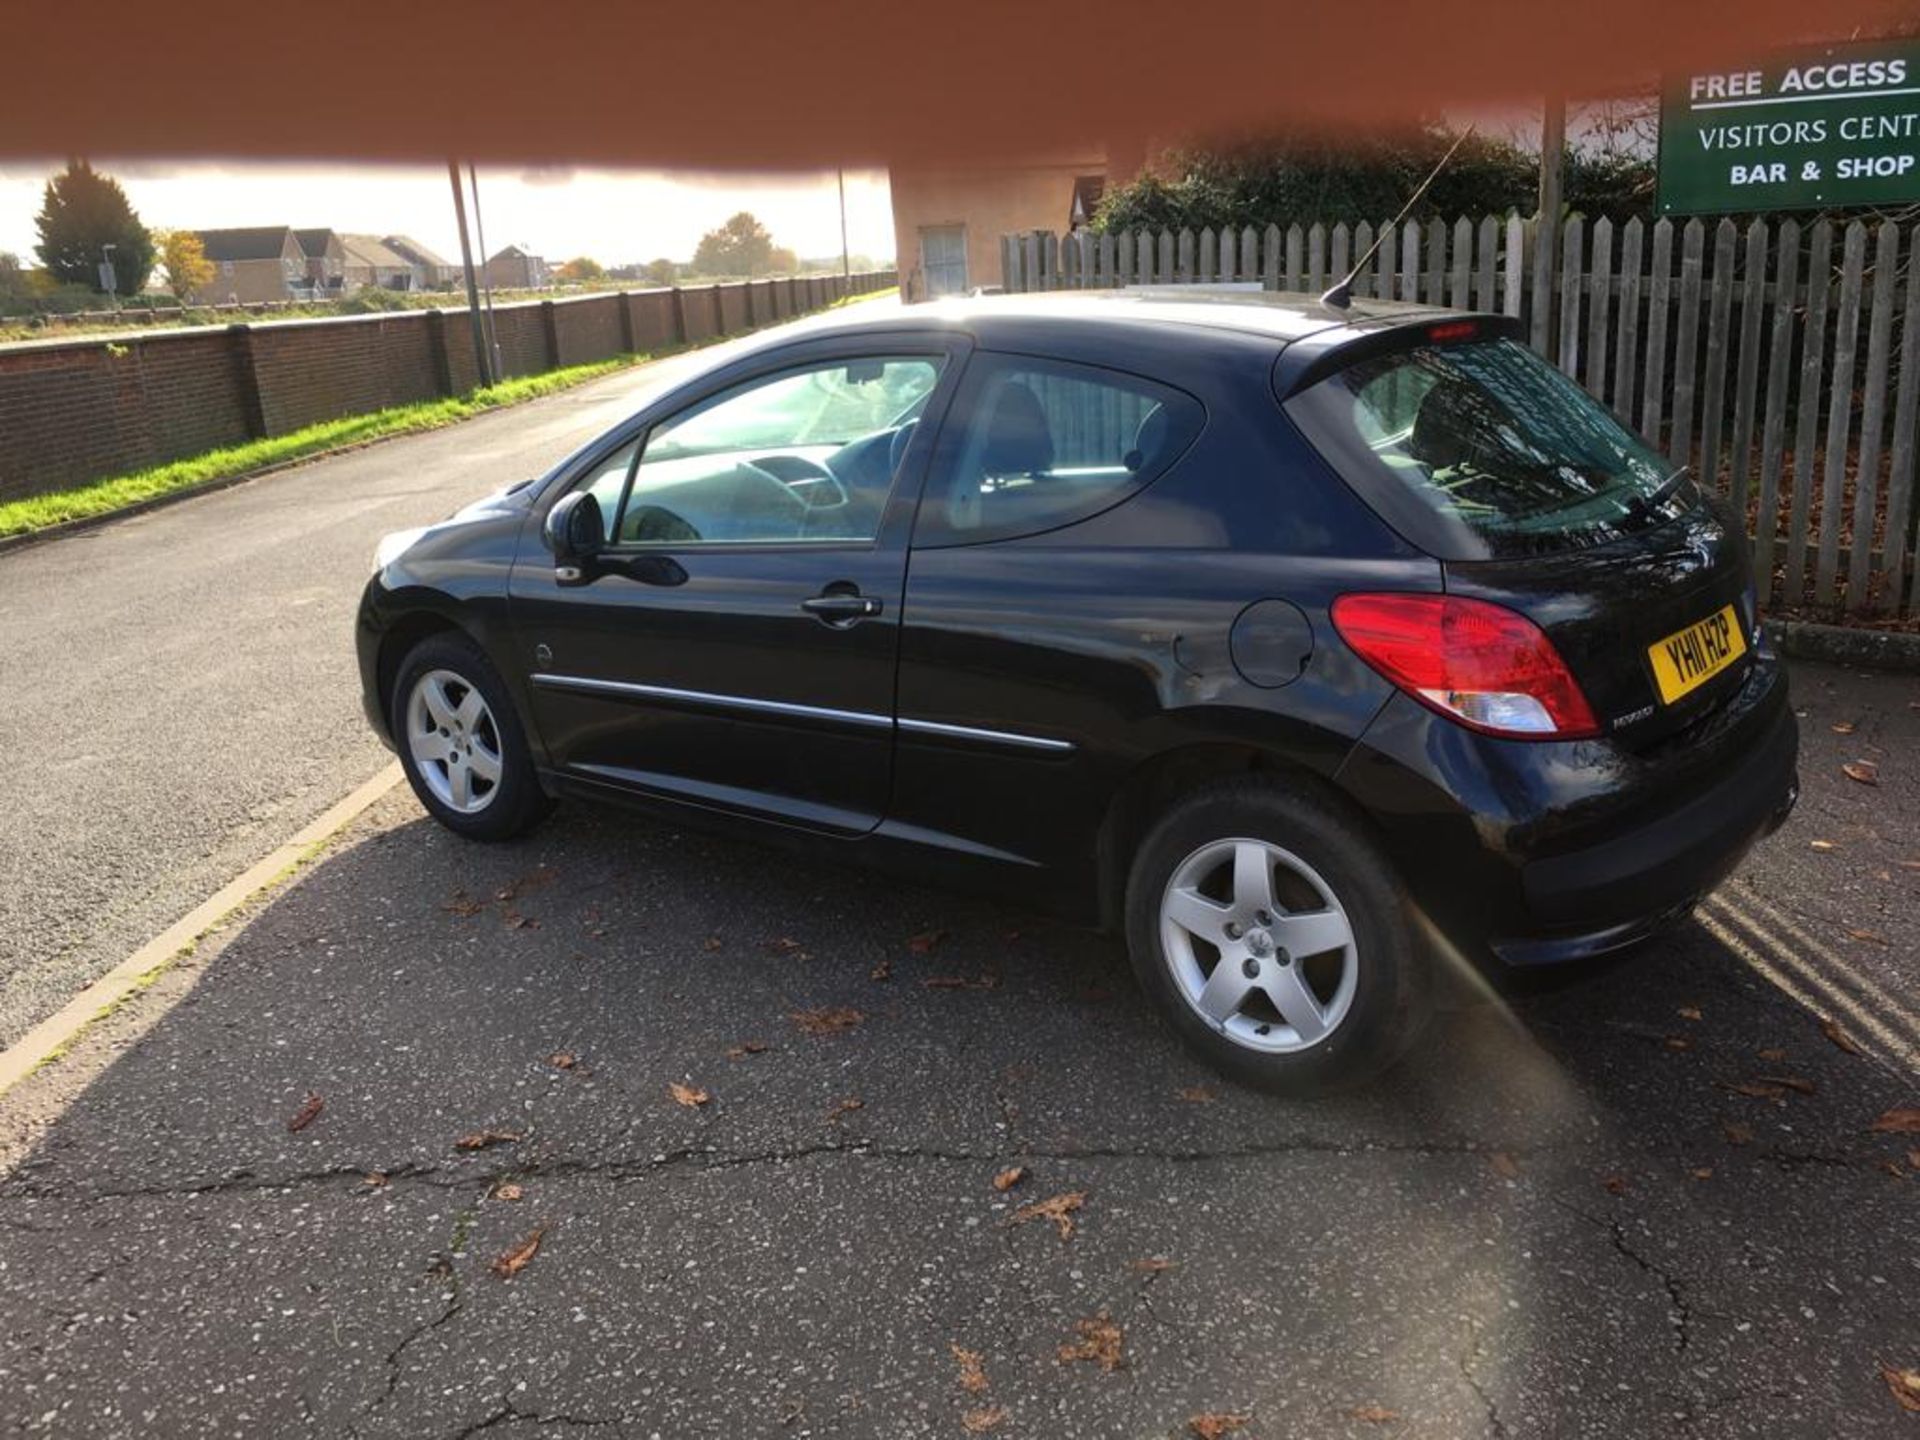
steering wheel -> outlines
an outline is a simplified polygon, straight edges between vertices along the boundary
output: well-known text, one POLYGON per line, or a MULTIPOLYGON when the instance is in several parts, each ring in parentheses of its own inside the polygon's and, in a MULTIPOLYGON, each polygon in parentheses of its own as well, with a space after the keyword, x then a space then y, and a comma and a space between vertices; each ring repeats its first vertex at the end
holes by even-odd
POLYGON ((782 454, 775 456, 764 456, 758 461, 741 461, 742 468, 758 473, 783 486, 810 510, 843 506, 849 503, 850 496, 843 484, 830 469, 806 457, 782 454), (829 498, 816 498, 816 493, 829 498), (816 492, 816 487, 827 487, 816 492))

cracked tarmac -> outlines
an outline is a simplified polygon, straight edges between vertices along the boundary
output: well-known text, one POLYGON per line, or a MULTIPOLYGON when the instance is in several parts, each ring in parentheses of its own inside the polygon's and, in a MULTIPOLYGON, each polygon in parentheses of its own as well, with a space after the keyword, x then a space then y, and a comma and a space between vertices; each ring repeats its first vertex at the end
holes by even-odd
MULTIPOLYGON (((1878 1366, 1920 1366, 1914 1137, 1869 1133, 1875 1115, 1918 1099, 1915 1075, 1882 1045, 1852 1056, 1704 924, 1686 924, 1633 964, 1441 1016, 1408 1063, 1358 1095, 1291 1105, 1233 1089, 1185 1058, 1145 1012, 1113 943, 997 907, 577 805, 516 846, 476 849, 436 830, 403 793, 383 803, 297 884, 161 981, 152 996, 0 1103, 0 1427, 53 1436, 636 1436, 962 1436, 1003 1409, 993 1436, 1178 1437, 1201 1412, 1245 1413, 1243 1436, 1874 1436, 1912 1433, 1878 1366), (1059 1357, 1102 1314, 1124 1335, 1115 1367, 1059 1357), (1070 1239, 1019 1206, 1082 1190, 1070 1239), (843 1033, 807 1034, 794 1014, 843 1005, 865 1017, 843 1033), (1765 1099, 1727 1088, 1782 1073, 1812 1087, 1765 1099), (509 1280, 490 1265, 539 1230, 539 1253, 509 1280), (986 1388, 966 1390, 954 1346, 980 1354, 986 1388), (468 1152, 455 1140, 489 1128, 521 1136, 468 1152), (325 1101, 311 1125, 287 1128, 309 1093, 325 1101), (671 1099, 675 1080, 711 1094, 698 1108, 671 1099), (1004 1194, 991 1181, 1012 1164, 1029 1173, 1004 1194)), ((1804 814, 1759 852, 1727 902, 1762 921, 1770 904, 1822 943, 1816 952, 1776 927, 1742 933, 1770 959, 1869 1002, 1887 1032, 1920 1044, 1910 967, 1920 947, 1915 875, 1892 862, 1920 856, 1911 681, 1813 671, 1796 679, 1808 731, 1804 814), (1880 790, 1839 779, 1830 717, 1879 716, 1880 790), (1849 944, 1841 918, 1890 942, 1849 944)))

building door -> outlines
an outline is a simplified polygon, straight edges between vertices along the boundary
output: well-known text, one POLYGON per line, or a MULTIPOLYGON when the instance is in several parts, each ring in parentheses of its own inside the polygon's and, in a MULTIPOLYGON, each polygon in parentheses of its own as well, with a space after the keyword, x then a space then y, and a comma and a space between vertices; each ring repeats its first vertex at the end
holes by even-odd
POLYGON ((925 227, 921 231, 922 265, 928 298, 965 293, 969 287, 965 229, 961 226, 925 227))

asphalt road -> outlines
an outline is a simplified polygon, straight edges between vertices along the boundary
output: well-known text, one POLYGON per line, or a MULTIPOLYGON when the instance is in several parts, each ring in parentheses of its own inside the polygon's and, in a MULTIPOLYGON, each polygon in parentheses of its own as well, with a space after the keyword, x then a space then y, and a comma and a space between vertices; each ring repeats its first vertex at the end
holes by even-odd
POLYGON ((467 1435, 1189 1437, 1198 1416, 1246 1416, 1240 1436, 1865 1437, 1913 1433, 1880 1368, 1920 1368, 1917 1137, 1871 1131, 1876 1116, 1920 1100, 1914 1073, 1876 1041, 1851 1054, 1754 965, 1817 962, 1909 1047, 1920 1037, 1912 987, 1893 992, 1919 943, 1912 763, 1920 730, 1909 681, 1812 676, 1807 815, 1772 840, 1728 902, 1754 919, 1738 949, 1691 923, 1637 962, 1543 995, 1446 1014, 1406 1064, 1361 1095, 1295 1105, 1232 1090, 1186 1059, 1143 1008, 1111 943, 997 908, 576 805, 513 847, 463 845, 392 795, 324 863, 219 948, 161 983, 181 999, 136 1043, 126 1015, 0 1106, 0 1422, 24 1434, 463 1436, 467 1435), (1878 744, 1882 786, 1844 779, 1837 756, 1878 744), (1776 905, 1831 958, 1810 953, 1759 906, 1776 905), (1885 941, 1849 941, 1818 905, 1885 941))
POLYGON ((389 759, 359 713, 350 624, 377 540, 388 531, 431 522, 488 491, 536 473, 632 408, 639 393, 715 356, 711 350, 666 361, 439 432, 389 442, 39 546, 0 554, 0 935, 0 1048, 381 768, 389 759))

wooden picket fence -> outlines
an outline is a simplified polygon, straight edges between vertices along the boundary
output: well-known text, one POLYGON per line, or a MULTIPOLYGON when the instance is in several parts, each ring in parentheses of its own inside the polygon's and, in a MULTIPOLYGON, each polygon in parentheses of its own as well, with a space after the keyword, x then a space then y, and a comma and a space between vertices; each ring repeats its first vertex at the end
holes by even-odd
POLYGON ((1717 224, 1567 219, 1557 230, 1516 216, 1374 227, 1371 223, 1182 231, 1008 235, 1002 239, 1004 289, 1012 291, 1235 283, 1318 295, 1386 233, 1353 294, 1498 312, 1521 318, 1532 346, 1748 518, 1761 601, 1770 611, 1874 620, 1920 617, 1920 560, 1915 541, 1916 428, 1920 409, 1920 226, 1755 221, 1717 224))

